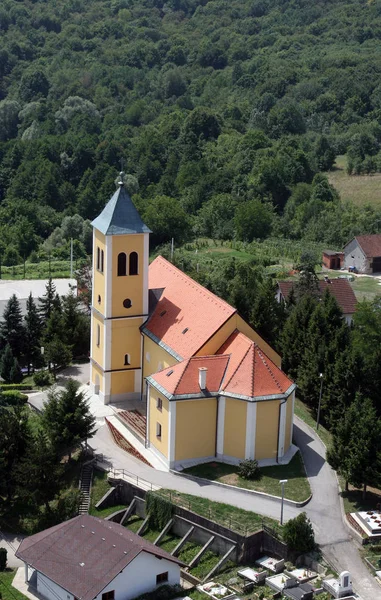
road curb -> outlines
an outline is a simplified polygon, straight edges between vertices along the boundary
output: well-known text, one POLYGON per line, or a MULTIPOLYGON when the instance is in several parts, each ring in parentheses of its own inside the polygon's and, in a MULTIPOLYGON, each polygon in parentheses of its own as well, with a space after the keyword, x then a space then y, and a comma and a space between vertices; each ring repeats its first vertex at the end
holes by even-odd
MULTIPOLYGON (((201 482, 209 485, 213 485, 244 493, 250 495, 266 498, 281 502, 281 497, 276 496, 268 494, 254 490, 251 490, 214 481, 200 477, 197 477, 192 475, 184 474, 178 471, 170 470, 171 473, 181 477, 185 479, 189 479, 196 482, 201 482)), ((312 498, 312 492, 311 495, 305 500, 301 502, 297 502, 284 498, 284 504, 298 508, 306 506, 312 498)))

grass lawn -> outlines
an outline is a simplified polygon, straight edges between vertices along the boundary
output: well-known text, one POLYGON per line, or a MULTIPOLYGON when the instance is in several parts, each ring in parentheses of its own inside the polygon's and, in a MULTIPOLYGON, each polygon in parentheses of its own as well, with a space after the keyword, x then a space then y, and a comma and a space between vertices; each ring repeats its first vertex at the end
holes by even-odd
POLYGON ((147 529, 146 529, 143 536, 144 538, 145 539, 153 543, 157 538, 161 532, 160 530, 156 530, 149 528, 147 529))
POLYGON ((145 520, 137 515, 133 515, 128 521, 124 523, 124 526, 134 533, 138 533, 137 532, 144 521, 145 520))
POLYGON ((359 206, 370 204, 374 206, 381 206, 381 174, 367 175, 348 175, 346 171, 347 160, 345 156, 338 156, 335 165, 335 169, 327 174, 330 183, 336 188, 340 195, 342 201, 350 201, 359 206))
POLYGON ((123 508, 128 508, 124 505, 119 505, 113 506, 100 510, 96 509, 95 506, 100 499, 104 496, 106 492, 110 490, 111 487, 108 481, 106 472, 100 470, 94 469, 92 483, 90 505, 89 514, 97 517, 104 518, 117 511, 123 508))
POLYGON ((191 561, 197 554, 201 549, 202 545, 197 543, 193 541, 187 541, 181 549, 177 556, 180 560, 186 564, 189 564, 191 561))
POLYGON ((157 493, 162 495, 169 499, 173 504, 176 504, 212 520, 233 530, 245 535, 261 529, 263 524, 274 530, 281 535, 282 528, 276 520, 267 517, 263 517, 253 512, 244 510, 231 505, 211 501, 207 499, 192 495, 181 493, 166 489, 160 489, 157 493))
POLYGON ((354 281, 350 283, 358 301, 364 300, 373 300, 377 296, 381 294, 381 289, 380 280, 373 277, 356 277, 354 281))
POLYGON ((16 573, 16 569, 7 569, 0 573, 0 597, 4 600, 28 600, 27 597, 14 588, 12 586, 12 582, 16 573))
POLYGON ((164 537, 159 545, 161 548, 170 553, 172 552, 179 542, 180 538, 174 534, 170 532, 164 536, 164 537))
POLYGON ((324 426, 320 425, 318 431, 317 431, 316 426, 316 420, 315 416, 311 413, 310 409, 300 400, 297 397, 295 400, 295 415, 297 416, 310 426, 311 426, 314 431, 317 432, 322 441, 328 447, 332 439, 332 435, 324 426))
POLYGON ((184 473, 235 486, 267 493, 273 495, 280 496, 280 491, 279 479, 288 479, 288 483, 285 487, 285 497, 291 500, 298 501, 305 501, 310 495, 310 487, 305 472, 303 462, 299 453, 297 453, 289 464, 280 466, 266 467, 261 468, 262 476, 260 480, 256 481, 245 480, 238 475, 238 467, 216 462, 212 462, 186 469, 184 473))
POLYGON ((362 547, 360 551, 363 558, 367 558, 367 559, 377 571, 381 569, 381 544, 370 544, 362 547))
POLYGON ((339 476, 339 480, 342 491, 342 495, 344 503, 344 509, 346 513, 372 510, 376 510, 377 504, 381 504, 381 490, 376 488, 368 487, 365 500, 363 498, 363 494, 362 490, 359 490, 350 485, 347 493, 345 490, 345 481, 343 477, 339 476))

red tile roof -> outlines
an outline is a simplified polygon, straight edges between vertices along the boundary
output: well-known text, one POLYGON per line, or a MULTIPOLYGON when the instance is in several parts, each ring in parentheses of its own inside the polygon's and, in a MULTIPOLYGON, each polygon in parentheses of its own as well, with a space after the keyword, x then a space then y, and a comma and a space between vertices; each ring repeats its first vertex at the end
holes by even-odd
POLYGON ((149 290, 163 289, 154 311, 145 325, 144 330, 152 334, 176 353, 182 358, 193 356, 207 341, 236 311, 235 309, 189 277, 165 259, 159 255, 149 266, 149 290))
POLYGON ((157 373, 147 379, 156 386, 165 390, 167 394, 174 397, 199 395, 203 393, 199 386, 199 367, 208 368, 206 378, 206 395, 211 394, 239 395, 248 398, 256 398, 277 395, 284 395, 293 383, 260 349, 257 345, 242 333, 236 330, 214 356, 205 356, 193 357, 157 373))
POLYGON ((290 387, 293 383, 271 360, 256 344, 239 331, 235 331, 228 339, 218 351, 218 354, 230 355, 229 363, 221 389, 226 395, 232 394, 255 398, 284 394, 290 387))
MULTIPOLYGON (((344 315, 349 315, 354 313, 356 309, 357 301, 356 297, 350 284, 347 279, 334 278, 329 280, 330 281, 319 280, 319 288, 320 292, 318 296, 322 297, 326 289, 328 289, 336 300, 344 315)), ((283 298, 287 299, 289 294, 295 283, 292 281, 279 281, 278 284, 283 298)))
POLYGON ((367 257, 371 258, 374 257, 381 257, 381 234, 375 234, 371 235, 361 235, 354 238, 358 243, 361 248, 367 257))
POLYGON ((202 356, 191 358, 183 361, 172 367, 163 370, 151 376, 157 384, 166 390, 169 394, 176 395, 187 395, 200 394, 201 392, 199 385, 199 368, 207 368, 206 385, 206 391, 210 393, 215 393, 220 389, 221 385, 229 359, 229 356, 202 356))
POLYGON ((16 556, 72 594, 80 600, 93 600, 140 552, 146 552, 173 562, 182 563, 168 553, 122 526, 116 523, 86 515, 82 515, 29 537, 22 541, 17 551, 16 556))

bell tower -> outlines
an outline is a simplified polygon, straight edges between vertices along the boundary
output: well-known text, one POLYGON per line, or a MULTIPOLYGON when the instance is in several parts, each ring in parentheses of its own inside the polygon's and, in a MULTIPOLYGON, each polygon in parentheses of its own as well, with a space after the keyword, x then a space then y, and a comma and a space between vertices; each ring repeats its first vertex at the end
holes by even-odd
POLYGON ((91 392, 98 395, 105 404, 127 399, 140 398, 142 381, 142 337, 140 333, 140 327, 148 317, 148 295, 149 229, 143 222, 124 185, 122 171, 118 183, 118 188, 101 213, 92 223, 93 229, 93 280, 91 322, 91 368, 90 378, 91 392))

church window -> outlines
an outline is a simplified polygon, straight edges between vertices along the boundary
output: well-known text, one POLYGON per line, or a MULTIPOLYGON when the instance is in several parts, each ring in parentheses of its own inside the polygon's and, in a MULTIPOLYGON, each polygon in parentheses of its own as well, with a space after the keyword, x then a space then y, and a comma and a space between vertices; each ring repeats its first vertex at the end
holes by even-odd
POLYGON ((129 275, 138 275, 138 255, 136 252, 132 252, 129 257, 129 275))
POLYGON ((97 270, 100 270, 100 249, 101 248, 97 247, 97 270))
POLYGON ((126 254, 123 252, 118 254, 118 265, 117 272, 118 276, 126 276, 127 274, 127 258, 126 254))
POLYGON ((100 344, 100 326, 98 323, 97 328, 96 344, 99 348, 100 344))
POLYGON ((130 364, 130 356, 129 354, 125 354, 124 359, 124 366, 129 366, 130 364))
POLYGON ((98 304, 101 304, 101 297, 102 296, 98 295, 98 304))
POLYGON ((162 428, 161 424, 157 422, 156 425, 156 437, 159 439, 161 439, 162 433, 162 428))
POLYGON ((128 298, 124 300, 123 303, 124 308, 128 309, 131 308, 132 304, 132 301, 128 298))
POLYGON ((161 398, 157 398, 157 402, 156 406, 159 411, 162 411, 162 400, 161 398))

